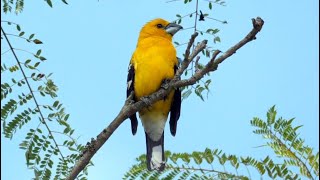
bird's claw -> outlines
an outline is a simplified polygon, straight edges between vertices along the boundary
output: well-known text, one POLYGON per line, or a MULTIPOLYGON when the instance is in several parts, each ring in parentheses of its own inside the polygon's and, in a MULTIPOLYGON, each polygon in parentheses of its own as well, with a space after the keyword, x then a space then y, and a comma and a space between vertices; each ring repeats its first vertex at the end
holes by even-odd
POLYGON ((169 87, 169 82, 172 80, 169 79, 165 79, 162 81, 161 88, 166 89, 170 88, 169 87))
POLYGON ((129 101, 128 99, 128 104, 134 104, 136 102, 132 99, 130 99, 129 101))

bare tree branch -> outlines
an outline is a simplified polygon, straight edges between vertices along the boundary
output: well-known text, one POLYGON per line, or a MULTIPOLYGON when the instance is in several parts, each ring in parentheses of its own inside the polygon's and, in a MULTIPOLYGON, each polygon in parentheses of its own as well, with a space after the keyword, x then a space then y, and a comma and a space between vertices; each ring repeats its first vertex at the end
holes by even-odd
POLYGON ((87 166, 91 159, 95 154, 109 138, 118 127, 122 123, 130 116, 138 111, 159 100, 164 98, 172 89, 194 84, 199 80, 206 74, 216 70, 219 64, 232 55, 239 49, 247 43, 255 39, 256 34, 262 29, 264 22, 260 17, 255 18, 257 19, 252 19, 253 29, 249 32, 247 36, 229 49, 223 54, 217 58, 220 51, 215 51, 210 61, 206 64, 204 68, 195 72, 193 76, 188 79, 180 80, 179 79, 184 70, 188 67, 190 63, 202 50, 206 48, 207 40, 203 41, 196 46, 190 56, 190 49, 194 41, 198 34, 197 31, 192 35, 186 50, 184 59, 174 78, 169 82, 165 88, 161 88, 156 92, 146 97, 135 103, 132 102, 133 97, 133 93, 129 96, 119 113, 113 121, 94 139, 87 145, 80 158, 76 165, 75 165, 67 178, 69 180, 75 179, 80 172, 87 166))

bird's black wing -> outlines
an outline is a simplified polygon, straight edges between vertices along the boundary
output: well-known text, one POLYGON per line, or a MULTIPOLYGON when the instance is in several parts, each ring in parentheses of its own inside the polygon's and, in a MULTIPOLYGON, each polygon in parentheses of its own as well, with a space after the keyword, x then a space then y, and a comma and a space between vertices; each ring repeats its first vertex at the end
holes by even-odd
MULTIPOLYGON (((175 136, 177 127, 177 122, 180 116, 181 102, 181 92, 179 88, 176 88, 174 92, 173 100, 170 111, 170 131, 173 136, 175 136)), ((178 68, 177 66, 174 66, 174 72, 175 74, 178 68)))
MULTIPOLYGON (((127 99, 128 97, 131 93, 132 92, 134 91, 134 82, 135 74, 133 65, 130 63, 128 70, 127 83, 127 99)), ((137 130, 138 123, 136 113, 135 113, 129 117, 131 121, 131 126, 133 136, 134 135, 136 134, 137 130)))

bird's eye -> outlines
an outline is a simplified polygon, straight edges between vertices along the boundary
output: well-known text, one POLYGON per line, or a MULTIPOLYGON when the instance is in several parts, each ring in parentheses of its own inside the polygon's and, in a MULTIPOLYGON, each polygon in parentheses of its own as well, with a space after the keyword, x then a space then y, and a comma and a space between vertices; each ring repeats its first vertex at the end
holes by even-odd
POLYGON ((163 28, 163 25, 161 24, 157 24, 157 28, 163 28))

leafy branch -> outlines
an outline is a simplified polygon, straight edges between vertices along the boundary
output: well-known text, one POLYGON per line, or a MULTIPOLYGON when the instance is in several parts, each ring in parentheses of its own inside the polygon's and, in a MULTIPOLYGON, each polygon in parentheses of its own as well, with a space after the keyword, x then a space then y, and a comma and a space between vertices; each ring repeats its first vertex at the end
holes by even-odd
POLYGON ((280 118, 275 121, 276 113, 275 106, 272 106, 267 113, 267 120, 263 120, 259 118, 253 118, 251 125, 256 128, 253 132, 260 135, 271 142, 267 141, 267 146, 273 150, 278 157, 277 159, 273 159, 268 156, 262 159, 256 159, 252 157, 241 157, 234 155, 228 155, 220 150, 207 148, 203 151, 195 151, 191 153, 172 153, 166 150, 166 169, 162 172, 146 170, 146 159, 145 155, 141 155, 136 159, 137 161, 124 176, 123 179, 235 179, 246 180, 252 178, 250 172, 255 171, 259 174, 261 179, 265 177, 275 179, 279 178, 286 179, 301 179, 302 175, 310 179, 315 179, 319 178, 319 152, 315 153, 310 152, 310 149, 298 135, 297 131, 301 126, 292 126, 293 119, 287 120, 280 118), (290 166, 300 167, 300 174, 296 174, 290 166), (238 170, 244 168, 248 169, 246 174, 242 169, 239 174, 238 170), (306 154, 299 159, 299 154, 306 154), (275 136, 275 132, 280 133, 275 136), (280 141, 282 143, 273 143, 280 141), (292 147, 295 151, 289 149, 292 147))
POLYGON ((4 31, 2 27, 1 26, 1 30, 12 52, 14 56, 17 63, 18 64, 22 74, 23 74, 24 79, 28 87, 32 97, 35 103, 37 108, 37 112, 38 112, 41 118, 41 122, 44 124, 48 131, 50 135, 51 137, 52 135, 52 139, 55 145, 58 150, 59 153, 63 160, 64 158, 64 157, 58 146, 57 142, 54 137, 53 137, 50 129, 44 118, 43 114, 39 106, 37 99, 36 99, 30 84, 26 75, 16 54, 8 38, 6 33, 4 31))
MULTIPOLYGON (((223 21, 215 18, 210 17, 208 13, 204 13, 199 9, 204 8, 203 4, 207 2, 209 10, 212 10, 213 4, 221 6, 224 6, 225 2, 220 0, 210 1, 206 1, 196 0, 194 4, 190 3, 193 0, 183 0, 184 4, 194 5, 194 12, 184 15, 177 14, 178 19, 175 20, 176 23, 181 24, 183 19, 188 17, 192 19, 194 22, 192 27, 188 27, 183 29, 183 31, 192 29, 194 32, 198 32, 201 35, 213 36, 213 43, 222 42, 218 35, 219 29, 215 28, 209 28, 206 30, 202 30, 198 28, 198 24, 205 23, 205 20, 213 20, 226 25, 227 21, 223 21)), ((211 82, 210 78, 205 80, 202 80, 193 85, 181 88, 182 92, 182 98, 185 99, 190 96, 193 92, 202 100, 204 101, 203 93, 207 91, 207 96, 210 91, 209 86, 211 82)), ((186 69, 184 73, 184 77, 188 78, 188 77, 192 76, 195 70, 202 68, 204 66, 199 61, 193 62, 192 60, 190 68, 186 69)), ((203 55, 210 59, 210 57, 215 50, 211 50, 210 51, 211 47, 207 45, 207 47, 201 51, 203 55)), ((173 42, 178 47, 188 44, 189 43, 185 43, 173 42)), ((193 42, 192 48, 194 48, 196 44, 200 42, 193 42)), ((166 1, 169 2, 180 1, 178 0, 172 1, 166 1)), ((208 44, 210 44, 210 40, 208 44)), ((208 38, 211 39, 211 37, 208 38)))
MULTIPOLYGON (((14 12, 17 14, 21 13, 23 10, 25 3, 24 5, 24 0, 2 0, 3 6, 2 4, 2 9, 4 13, 12 12, 13 7, 14 8, 14 12)), ((51 7, 53 7, 52 1, 50 0, 43 0, 51 7)), ((66 0, 61 0, 64 4, 68 4, 66 0)))
POLYGON ((300 173, 310 179, 315 179, 315 177, 319 177, 319 152, 314 153, 312 148, 308 146, 304 145, 304 140, 299 137, 297 130, 303 126, 298 126, 294 127, 292 124, 294 118, 287 120, 280 118, 276 120, 277 111, 275 109, 275 105, 267 112, 267 122, 265 122, 259 118, 255 118, 251 121, 251 125, 257 128, 254 132, 255 134, 259 134, 263 136, 263 138, 267 139, 268 141, 266 145, 270 147, 276 155, 285 158, 283 163, 289 166, 294 166, 300 169, 300 173))
POLYGON ((169 83, 165 83, 158 91, 148 96, 137 102, 133 103, 132 99, 133 97, 133 93, 129 96, 124 105, 114 120, 98 135, 96 139, 93 138, 91 142, 87 145, 79 160, 75 165, 67 178, 68 180, 75 179, 80 172, 86 167, 90 160, 95 154, 110 137, 113 133, 129 116, 143 108, 161 99, 167 95, 172 89, 194 84, 201 79, 204 75, 217 69, 219 64, 229 57, 233 54, 244 45, 252 40, 256 39, 256 34, 261 30, 264 23, 261 18, 257 17, 256 19, 252 19, 253 28, 244 39, 243 39, 225 52, 225 53, 218 57, 219 51, 215 51, 212 57, 209 62, 205 65, 203 69, 200 69, 194 73, 194 75, 188 79, 179 80, 180 77, 194 59, 202 50, 206 48, 207 40, 203 40, 201 43, 197 44, 195 48, 191 52, 190 50, 193 43, 198 34, 196 31, 191 38, 186 49, 184 59, 181 64, 181 67, 177 71, 175 76, 169 83))
MULTIPOLYGON (((3 131, 4 137, 12 139, 15 133, 20 129, 27 126, 28 123, 34 120, 40 120, 36 127, 31 129, 27 132, 24 140, 20 143, 19 148, 25 150, 25 156, 28 168, 34 170, 35 179, 51 179, 53 165, 56 165, 56 170, 55 179, 64 179, 70 169, 70 164, 74 164, 79 157, 77 152, 81 152, 85 146, 77 143, 72 136, 75 130, 73 130, 67 121, 70 115, 65 113, 65 109, 62 103, 56 100, 51 104, 43 105, 39 104, 37 94, 44 97, 48 95, 53 99, 57 97, 57 92, 58 88, 50 77, 52 75, 43 73, 38 67, 46 58, 41 55, 41 48, 34 53, 27 50, 14 48, 11 43, 7 34, 2 25, 6 24, 20 32, 18 37, 24 37, 21 39, 26 39, 28 43, 42 44, 42 41, 34 38, 35 34, 31 34, 28 38, 24 38, 25 33, 22 30, 19 24, 7 21, 1 21, 1 30, 3 38, 7 43, 9 50, 0 55, 10 57, 6 52, 11 52, 14 61, 5 61, 1 63, 1 79, 3 80, 1 86, 1 102, 3 105, 1 108, 1 120, 3 127, 3 131), (17 51, 22 51, 32 55, 38 61, 34 62, 31 58, 24 61, 19 60, 17 51), (62 143, 64 147, 67 147, 69 151, 64 151, 60 148, 62 143), (50 130, 54 124, 57 129, 56 131, 50 130), (62 134, 62 138, 57 138, 57 133, 62 134), (54 158, 59 159, 58 163, 54 163, 54 158), (9 74, 9 79, 2 77, 9 74), (36 89, 35 84, 39 84, 36 89), (18 81, 15 77, 19 77, 18 81), (17 98, 13 97, 17 95, 17 98)), ((84 173, 79 175, 79 178, 86 179, 85 175, 87 170, 85 168, 84 173)))

